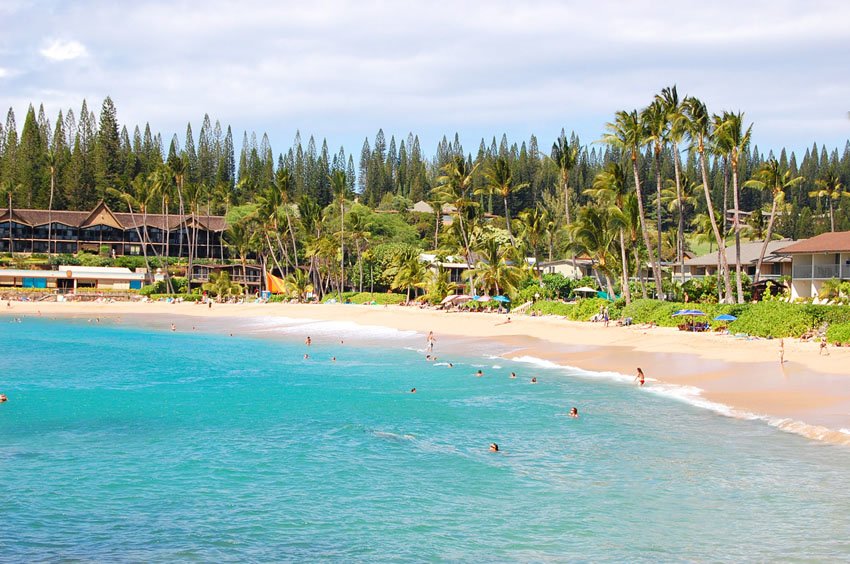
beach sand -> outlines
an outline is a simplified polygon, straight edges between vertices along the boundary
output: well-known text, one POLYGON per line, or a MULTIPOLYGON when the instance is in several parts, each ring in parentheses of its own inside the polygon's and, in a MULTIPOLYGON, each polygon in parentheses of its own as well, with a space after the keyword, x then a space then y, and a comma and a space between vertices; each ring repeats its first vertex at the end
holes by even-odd
POLYGON ((327 304, 215 304, 212 308, 192 303, 12 302, 10 309, 0 303, 0 313, 10 316, 77 317, 144 317, 166 328, 173 322, 181 332, 198 325, 201 330, 245 334, 244 323, 257 318, 287 318, 352 322, 360 325, 385 327, 422 333, 423 349, 427 332, 434 331, 440 355, 452 350, 449 344, 461 342, 468 353, 478 353, 476 341, 489 351, 502 351, 503 356, 516 359, 539 359, 582 369, 634 375, 639 365, 647 376, 646 390, 669 385, 681 386, 723 414, 744 417, 761 417, 782 429, 827 442, 850 444, 850 424, 850 348, 829 347, 829 355, 819 355, 819 343, 785 339, 785 364, 779 363, 779 340, 746 339, 712 333, 689 333, 670 328, 620 327, 567 321, 559 318, 511 315, 509 324, 504 314, 447 312, 416 307, 327 304))

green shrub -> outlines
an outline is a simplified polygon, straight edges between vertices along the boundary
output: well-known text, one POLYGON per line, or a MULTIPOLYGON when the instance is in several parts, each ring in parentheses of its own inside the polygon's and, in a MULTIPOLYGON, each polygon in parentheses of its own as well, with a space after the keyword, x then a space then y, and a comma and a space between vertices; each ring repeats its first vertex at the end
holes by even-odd
POLYGON ((575 308, 575 304, 569 304, 559 301, 539 300, 532 305, 529 309, 529 313, 533 311, 541 315, 549 315, 568 316, 571 310, 575 308))
POLYGON ((173 294, 151 294, 149 297, 153 300, 165 299, 169 298, 181 298, 185 301, 190 302, 194 302, 201 301, 202 297, 200 294, 195 293, 189 294, 175 293, 173 294))
MULTIPOLYGON (((404 303, 407 298, 406 294, 377 292, 373 293, 365 292, 362 293, 350 291, 342 293, 342 303, 367 304, 374 301, 379 305, 396 305, 404 303)), ((324 296, 323 303, 326 303, 331 300, 339 300, 340 296, 336 293, 329 293, 324 296)))
POLYGON ((826 333, 827 340, 831 343, 850 344, 850 323, 839 323, 841 324, 830 325, 826 333))
POLYGON ((730 330, 760 337, 798 337, 820 324, 820 316, 825 314, 808 306, 771 301, 751 304, 740 312, 737 321, 730 323, 730 330))

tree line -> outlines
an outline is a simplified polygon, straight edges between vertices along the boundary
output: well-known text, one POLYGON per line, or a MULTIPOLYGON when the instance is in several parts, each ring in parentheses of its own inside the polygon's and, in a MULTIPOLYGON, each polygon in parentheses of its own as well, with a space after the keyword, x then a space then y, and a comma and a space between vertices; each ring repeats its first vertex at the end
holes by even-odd
MULTIPOLYGON (((520 141, 482 139, 474 153, 463 148, 458 135, 441 139, 432 155, 425 155, 417 135, 387 141, 383 131, 364 140, 358 161, 341 146, 337 152, 310 136, 305 146, 298 132, 291 147, 275 156, 267 135, 244 132, 238 156, 231 129, 205 115, 196 137, 190 122, 182 141, 173 134, 166 150, 161 134, 145 127, 120 125, 112 99, 104 99, 98 118, 84 100, 79 111, 67 110, 52 120, 30 105, 20 131, 12 108, 0 130, 0 189, 10 206, 55 209, 91 209, 99 199, 122 211, 235 214, 229 240, 236 241, 239 228, 260 239, 235 251, 238 256, 261 256, 283 273, 305 267, 314 285, 326 289, 353 285, 345 267, 353 267, 363 285, 364 253, 383 235, 370 231, 377 211, 394 211, 420 234, 413 245, 463 257, 469 263, 508 268, 484 277, 494 289, 520 276, 508 269, 522 263, 509 249, 540 259, 591 255, 613 294, 616 285, 630 299, 632 279, 641 294, 663 286, 661 262, 683 261, 687 249, 700 238, 721 249, 730 236, 739 247, 741 239, 804 238, 824 231, 850 229, 850 206, 842 205, 850 175, 850 142, 841 150, 814 145, 801 157, 784 149, 763 153, 752 141, 752 126, 741 112, 710 112, 696 97, 679 95, 675 86, 661 90, 644 108, 616 113, 598 140, 584 140, 563 130, 548 149, 541 148, 536 137, 520 141), (406 211, 415 201, 426 200, 437 210, 432 220, 406 211), (451 226, 441 230, 441 208, 446 203, 456 210, 451 226), (641 264, 651 264, 654 280, 641 281, 641 264)), ((722 300, 742 300, 740 264, 721 252, 718 257, 723 278, 722 300)))

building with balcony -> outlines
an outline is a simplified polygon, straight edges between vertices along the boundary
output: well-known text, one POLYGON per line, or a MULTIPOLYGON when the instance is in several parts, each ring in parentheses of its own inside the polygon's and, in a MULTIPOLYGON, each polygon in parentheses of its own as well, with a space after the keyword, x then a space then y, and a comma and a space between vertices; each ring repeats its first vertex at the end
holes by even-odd
MULTIPOLYGON (((769 241, 759 275, 759 280, 777 280, 784 276, 792 276, 791 257, 775 253, 780 249, 794 243, 789 239, 769 241)), ((686 259, 684 263, 684 279, 700 278, 717 275, 719 260, 719 253, 715 251, 707 254, 686 259)), ((758 261, 764 242, 760 241, 741 243, 741 259, 742 269, 752 280, 755 276, 758 261)), ((731 245, 725 248, 730 269, 734 273, 737 255, 735 245, 731 245)), ((670 265, 675 280, 680 279, 682 272, 679 263, 670 265)))
POLYGON ((212 275, 226 272, 232 282, 240 285, 247 289, 248 293, 253 293, 260 290, 264 278, 262 266, 253 265, 245 265, 244 268, 241 264, 225 265, 193 264, 189 280, 190 284, 196 287, 209 282, 212 275))
POLYGON ((0 252, 70 254, 85 251, 98 253, 106 249, 112 256, 143 255, 142 244, 146 246, 148 256, 187 257, 192 246, 192 254, 197 258, 221 258, 226 251, 221 237, 227 226, 224 217, 208 215, 151 214, 114 212, 102 201, 91 211, 77 211, 18 209, 6 209, 0 212, 0 252))
POLYGON ((776 252, 788 256, 792 262, 792 272, 791 295, 793 299, 817 297, 824 281, 831 279, 850 280, 850 231, 842 232, 826 233, 785 246, 776 252))

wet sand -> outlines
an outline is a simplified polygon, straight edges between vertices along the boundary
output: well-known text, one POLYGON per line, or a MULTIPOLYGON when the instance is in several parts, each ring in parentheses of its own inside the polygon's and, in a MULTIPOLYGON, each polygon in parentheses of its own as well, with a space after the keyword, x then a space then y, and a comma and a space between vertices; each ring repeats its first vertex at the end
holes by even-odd
POLYGON ((316 305, 288 304, 215 304, 212 308, 192 303, 47 303, 13 302, 11 309, 0 303, 0 312, 8 316, 80 317, 143 318, 156 327, 168 328, 173 321, 180 331, 192 330, 193 324, 201 330, 244 335, 251 330, 245 326, 262 318, 286 318, 352 322, 360 325, 386 327, 422 333, 423 348, 427 331, 434 331, 437 339, 436 351, 461 350, 475 354, 497 351, 510 358, 531 357, 588 370, 634 375, 639 365, 647 376, 647 389, 662 384, 699 388, 703 399, 730 407, 728 414, 746 417, 761 416, 780 428, 822 440, 850 444, 850 434, 839 432, 850 427, 850 348, 829 347, 829 355, 820 355, 818 343, 785 339, 785 364, 779 364, 779 340, 750 340, 712 333, 688 333, 669 328, 621 327, 573 322, 554 317, 509 316, 503 314, 446 312, 413 307, 328 304, 316 305))

